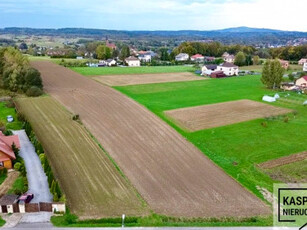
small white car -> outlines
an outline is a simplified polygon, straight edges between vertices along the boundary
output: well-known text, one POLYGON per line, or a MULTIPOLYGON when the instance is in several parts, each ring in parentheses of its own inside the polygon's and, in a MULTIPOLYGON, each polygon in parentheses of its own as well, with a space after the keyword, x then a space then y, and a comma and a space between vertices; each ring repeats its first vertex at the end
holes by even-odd
POLYGON ((7 121, 10 123, 14 121, 14 117, 13 119, 12 115, 8 115, 7 117, 7 121))

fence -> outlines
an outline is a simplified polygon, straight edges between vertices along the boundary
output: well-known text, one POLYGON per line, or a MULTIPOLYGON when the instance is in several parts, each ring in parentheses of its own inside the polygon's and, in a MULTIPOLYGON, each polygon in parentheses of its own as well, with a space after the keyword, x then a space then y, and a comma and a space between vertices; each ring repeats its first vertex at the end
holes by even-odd
POLYGON ((66 207, 64 203, 53 203, 41 202, 39 203, 19 203, 21 204, 16 203, 3 205, 0 206, 0 213, 24 213, 43 212, 62 212, 64 213, 66 209, 66 207))

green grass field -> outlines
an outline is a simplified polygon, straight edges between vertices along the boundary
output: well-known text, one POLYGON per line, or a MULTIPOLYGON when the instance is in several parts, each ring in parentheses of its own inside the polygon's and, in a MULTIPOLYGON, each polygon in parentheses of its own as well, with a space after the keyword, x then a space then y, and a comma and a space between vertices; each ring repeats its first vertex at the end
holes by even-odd
POLYGON ((109 67, 102 68, 96 67, 72 67, 71 69, 83 75, 88 76, 113 75, 125 74, 143 74, 162 73, 166 73, 187 72, 193 72, 195 69, 191 66, 143 66, 141 67, 109 67))
POLYGON ((0 121, 4 123, 5 124, 7 129, 18 130, 22 128, 22 122, 18 121, 16 115, 15 108, 9 108, 6 106, 6 102, 0 102, 0 121), (15 120, 11 123, 8 123, 6 119, 6 118, 8 115, 12 115, 14 119, 15 120))
POLYGON ((203 130, 191 133, 186 132, 177 126, 163 114, 163 111, 168 110, 186 107, 209 104, 242 99, 249 99, 257 101, 261 101, 262 96, 265 94, 273 95, 275 92, 265 89, 260 80, 260 76, 247 76, 243 77, 238 77, 222 79, 212 79, 205 81, 184 82, 114 87, 118 90, 141 103, 168 123, 189 140, 218 165, 223 168, 226 172, 259 197, 263 197, 256 187, 257 185, 272 191, 272 187, 274 180, 266 174, 258 169, 255 165, 259 163, 306 150, 307 108, 302 106, 302 102, 307 99, 307 95, 298 95, 293 93, 287 100, 281 100, 273 105, 289 108, 297 111, 297 115, 289 114, 289 122, 285 122, 283 117, 267 119, 259 119, 211 129, 203 130), (264 122, 267 128, 260 124, 264 122))
MULTIPOLYGON (((248 66, 244 66, 240 67, 240 70, 245 70, 258 72, 262 72, 263 65, 252 65, 248 66)), ((302 65, 300 65, 290 64, 290 68, 286 71, 285 70, 285 74, 288 73, 296 72, 300 72, 304 70, 303 69, 302 65)))

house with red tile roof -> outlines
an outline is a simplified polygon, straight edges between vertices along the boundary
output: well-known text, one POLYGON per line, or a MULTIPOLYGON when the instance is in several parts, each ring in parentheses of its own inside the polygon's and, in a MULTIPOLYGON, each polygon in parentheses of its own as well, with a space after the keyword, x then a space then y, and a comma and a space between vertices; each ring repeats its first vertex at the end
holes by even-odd
POLYGON ((303 88, 307 88, 307 75, 305 76, 304 76, 296 80, 295 85, 303 88))
POLYGON ((12 160, 15 160, 16 158, 15 154, 12 148, 13 144, 19 149, 20 147, 19 137, 17 135, 7 136, 5 136, 0 130, 0 168, 5 168, 10 169, 13 167, 12 160))
POLYGON ((191 55, 191 59, 190 57, 191 61, 195 61, 202 62, 204 61, 204 56, 200 54, 196 54, 192 56, 191 55))

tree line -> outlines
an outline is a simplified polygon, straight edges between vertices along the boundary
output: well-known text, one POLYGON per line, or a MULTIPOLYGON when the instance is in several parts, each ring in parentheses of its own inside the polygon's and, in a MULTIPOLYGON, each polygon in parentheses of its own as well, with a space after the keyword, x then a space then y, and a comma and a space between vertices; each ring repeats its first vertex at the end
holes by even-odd
POLYGON ((40 72, 30 66, 29 60, 18 50, 9 46, 8 48, 4 48, 0 49, 0 87, 15 92, 25 93, 29 96, 38 96, 43 93, 42 88, 43 90, 42 78, 41 80, 40 72))

